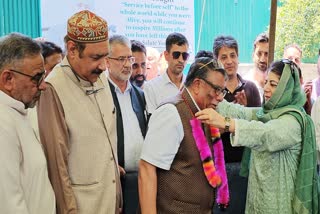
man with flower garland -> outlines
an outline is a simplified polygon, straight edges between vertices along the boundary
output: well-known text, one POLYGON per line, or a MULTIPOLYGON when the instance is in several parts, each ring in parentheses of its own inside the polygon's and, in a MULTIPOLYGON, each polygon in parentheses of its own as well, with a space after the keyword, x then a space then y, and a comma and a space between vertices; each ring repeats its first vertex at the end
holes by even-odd
POLYGON ((209 58, 198 58, 191 66, 183 89, 178 95, 156 109, 150 120, 148 132, 146 136, 142 151, 141 158, 139 165, 139 194, 141 213, 170 213, 212 213, 215 198, 217 197, 217 202, 223 206, 227 206, 229 199, 223 153, 223 147, 217 148, 216 145, 222 146, 220 138, 215 138, 219 131, 207 126, 201 126, 200 121, 194 119, 194 114, 200 110, 206 108, 215 108, 223 100, 225 93, 225 82, 227 77, 224 69, 221 68, 216 61, 209 58), (218 187, 217 196, 216 195, 216 187, 218 187))

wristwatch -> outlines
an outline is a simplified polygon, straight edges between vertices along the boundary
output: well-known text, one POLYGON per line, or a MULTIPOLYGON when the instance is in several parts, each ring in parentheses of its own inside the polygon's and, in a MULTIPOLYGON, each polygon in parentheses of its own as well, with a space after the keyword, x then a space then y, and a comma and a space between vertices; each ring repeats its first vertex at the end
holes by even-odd
POLYGON ((230 124, 230 118, 228 117, 226 117, 224 118, 225 122, 225 127, 224 132, 229 132, 230 124))

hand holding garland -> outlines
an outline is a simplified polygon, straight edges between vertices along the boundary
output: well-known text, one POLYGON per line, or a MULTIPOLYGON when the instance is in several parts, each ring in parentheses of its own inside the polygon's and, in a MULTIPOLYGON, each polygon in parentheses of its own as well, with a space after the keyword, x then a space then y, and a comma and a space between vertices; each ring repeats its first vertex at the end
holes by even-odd
POLYGON ((195 114, 196 118, 200 120, 201 122, 215 127, 223 130, 228 131, 231 133, 234 133, 235 131, 235 120, 230 118, 224 117, 214 110, 215 109, 210 108, 206 108, 206 109, 200 111, 195 114), (229 118, 230 120, 228 123, 229 118))

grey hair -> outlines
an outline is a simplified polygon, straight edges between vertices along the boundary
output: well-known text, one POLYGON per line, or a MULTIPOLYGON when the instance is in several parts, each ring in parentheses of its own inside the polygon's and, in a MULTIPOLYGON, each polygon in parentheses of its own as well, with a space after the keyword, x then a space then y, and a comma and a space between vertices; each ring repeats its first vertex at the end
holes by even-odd
POLYGON ((1 72, 5 66, 14 66, 17 64, 21 63, 24 58, 28 57, 32 57, 41 54, 41 47, 36 41, 29 37, 25 35, 18 33, 12 33, 0 38, 0 74, 1 72))
POLYGON ((117 44, 123 45, 131 49, 131 43, 129 39, 125 36, 117 34, 112 35, 109 39, 109 55, 112 55, 112 47, 117 44))

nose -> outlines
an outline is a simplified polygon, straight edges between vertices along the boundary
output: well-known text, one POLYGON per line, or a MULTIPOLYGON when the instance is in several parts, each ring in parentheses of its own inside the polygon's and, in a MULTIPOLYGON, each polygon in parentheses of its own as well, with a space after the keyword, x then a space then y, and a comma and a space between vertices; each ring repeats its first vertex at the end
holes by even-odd
POLYGON ((102 58, 99 63, 98 68, 99 69, 103 71, 105 71, 107 67, 106 64, 106 58, 102 58))
POLYGON ((136 69, 136 74, 142 74, 142 72, 143 74, 142 69, 140 64, 136 69))
POLYGON ((233 61, 232 60, 230 57, 227 57, 226 62, 225 60, 226 64, 232 64, 233 61))
POLYGON ((270 85, 268 81, 267 84, 266 82, 263 88, 264 90, 264 93, 270 91, 270 85))
POLYGON ((123 66, 126 67, 132 67, 132 63, 129 58, 127 58, 123 66))
POLYGON ((38 88, 40 91, 45 90, 46 90, 47 85, 45 81, 43 79, 42 81, 38 87, 38 88))
POLYGON ((267 62, 267 60, 268 58, 266 54, 263 54, 260 59, 261 62, 267 62))
POLYGON ((222 92, 221 94, 219 94, 216 98, 217 101, 219 102, 223 101, 224 97, 222 92))

